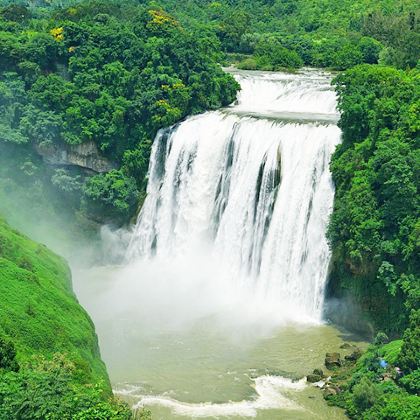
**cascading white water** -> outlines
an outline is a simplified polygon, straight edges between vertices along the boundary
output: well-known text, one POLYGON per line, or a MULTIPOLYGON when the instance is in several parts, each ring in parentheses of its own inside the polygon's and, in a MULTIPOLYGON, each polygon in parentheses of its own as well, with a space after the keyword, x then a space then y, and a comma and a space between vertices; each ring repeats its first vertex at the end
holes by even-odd
POLYGON ((254 112, 258 114, 274 114, 274 116, 284 113, 294 113, 294 117, 308 113, 309 118, 335 121, 338 116, 336 106, 336 95, 331 86, 331 77, 325 73, 311 71, 303 71, 299 74, 271 73, 260 73, 257 77, 249 72, 241 72, 236 77, 240 84, 242 89, 238 97, 238 102, 235 106, 236 111, 254 112))
POLYGON ((329 76, 308 70, 297 75, 237 73, 236 77, 242 88, 237 104, 223 111, 206 113, 189 119, 175 127, 160 131, 154 142, 149 171, 148 194, 137 222, 127 253, 128 260, 149 258, 165 260, 202 253, 223 269, 223 280, 238 290, 248 290, 256 307, 271 308, 293 319, 320 319, 324 288, 330 255, 325 236, 326 227, 332 207, 334 191, 329 170, 330 157, 340 139, 340 131, 335 124, 337 117, 335 92, 331 89, 329 76))

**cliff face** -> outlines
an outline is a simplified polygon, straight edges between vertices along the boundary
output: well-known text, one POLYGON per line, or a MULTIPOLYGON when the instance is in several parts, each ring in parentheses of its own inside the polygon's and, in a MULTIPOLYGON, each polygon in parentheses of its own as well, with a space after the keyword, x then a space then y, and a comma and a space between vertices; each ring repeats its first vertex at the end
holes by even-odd
POLYGON ((91 141, 75 145, 61 145, 50 143, 45 143, 35 144, 35 149, 47 164, 61 166, 77 166, 83 169, 87 169, 99 173, 107 172, 116 168, 116 165, 111 162, 100 154, 96 145, 94 142, 91 141))
POLYGON ((92 382, 103 381, 109 390, 109 381, 104 363, 101 361, 96 333, 92 322, 85 310, 80 306, 72 290, 70 270, 64 260, 50 251, 43 245, 34 242, 14 230, 0 218, 0 338, 5 339, 12 343, 16 350, 18 363, 24 363, 33 356, 41 355, 48 359, 57 353, 64 354, 77 368, 83 376, 83 382, 92 382))

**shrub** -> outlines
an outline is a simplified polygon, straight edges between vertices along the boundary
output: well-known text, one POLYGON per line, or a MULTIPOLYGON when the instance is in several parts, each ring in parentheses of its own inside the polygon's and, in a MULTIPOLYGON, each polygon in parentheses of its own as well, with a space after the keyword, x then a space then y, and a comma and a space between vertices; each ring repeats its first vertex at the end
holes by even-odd
POLYGON ((282 68, 297 68, 302 67, 303 61, 295 51, 287 49, 276 39, 261 39, 257 45, 255 50, 255 54, 258 68, 265 68, 273 70, 278 70, 282 68))
POLYGON ((87 181, 83 188, 84 195, 83 208, 87 216, 95 219, 100 222, 112 221, 119 223, 127 222, 129 218, 133 213, 136 207, 139 193, 134 179, 125 175, 119 170, 113 170, 105 174, 99 174, 94 176, 87 181))
POLYGON ((363 419, 370 420, 386 419, 399 420, 418 419, 420 411, 420 397, 409 395, 392 395, 386 394, 373 407, 364 413, 363 419))
POLYGON ((359 383, 353 387, 353 401, 356 408, 361 412, 365 411, 371 407, 375 404, 379 397, 379 391, 375 385, 367 378, 363 377, 359 383))
POLYGON ((63 354, 55 354, 52 360, 47 360, 41 357, 35 358, 24 366, 19 372, 9 372, 0 376, 0 419, 41 420, 48 418, 53 420, 66 419, 89 420, 105 420, 109 419, 120 420, 130 420, 131 412, 128 406, 112 398, 106 398, 107 392, 101 384, 89 385, 82 385, 75 381, 76 370, 74 365, 63 354))
POLYGON ((375 336, 374 343, 376 345, 381 345, 385 344, 389 342, 389 338, 388 337, 385 333, 381 332, 380 332, 375 336))
POLYGON ((16 351, 13 344, 0 336, 0 373, 2 369, 8 371, 19 371, 19 366, 16 360, 16 351))
POLYGON ((398 360, 401 368, 407 373, 414 370, 418 369, 420 358, 420 310, 412 311, 410 318, 410 326, 405 331, 403 337, 404 342, 402 346, 401 352, 398 360))
POLYGON ((247 58, 238 63, 237 68, 245 70, 255 70, 259 67, 258 66, 256 59, 252 57, 248 57, 250 58, 247 58))
POLYGON ((414 394, 416 393, 420 393, 420 369, 416 369, 411 373, 407 375, 406 375, 399 380, 399 383, 409 392, 414 394))

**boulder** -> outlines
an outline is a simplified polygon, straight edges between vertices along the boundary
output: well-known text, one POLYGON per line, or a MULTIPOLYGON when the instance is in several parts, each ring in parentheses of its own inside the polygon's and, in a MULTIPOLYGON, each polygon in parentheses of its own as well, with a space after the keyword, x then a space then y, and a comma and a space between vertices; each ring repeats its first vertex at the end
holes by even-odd
POLYGON ((353 347, 351 344, 347 343, 343 343, 340 347, 340 349, 349 349, 353 347))
POLYGON ((314 375, 318 375, 322 377, 324 377, 324 374, 322 369, 314 369, 313 372, 314 375))
POLYGON ((340 353, 332 352, 334 353, 326 353, 325 360, 325 366, 329 369, 334 369, 339 367, 342 365, 340 353))
POLYGON ((326 398, 330 396, 333 396, 337 394, 337 392, 334 388, 328 387, 329 388, 325 388, 323 392, 324 398, 326 398))
POLYGON ((307 375, 307 382, 314 383, 318 382, 323 378, 319 375, 314 374, 311 374, 307 375))
POLYGON ((352 362, 354 362, 358 360, 361 356, 362 355, 362 351, 358 348, 356 347, 354 351, 350 354, 345 356, 345 360, 352 362))

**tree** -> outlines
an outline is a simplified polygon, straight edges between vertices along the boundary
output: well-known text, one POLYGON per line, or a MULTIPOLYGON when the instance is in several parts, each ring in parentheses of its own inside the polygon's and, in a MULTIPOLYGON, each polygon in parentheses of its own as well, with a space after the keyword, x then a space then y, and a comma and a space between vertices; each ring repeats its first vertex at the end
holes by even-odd
POLYGON ((134 178, 125 176, 121 171, 113 170, 107 173, 95 175, 87 181, 83 188, 84 197, 83 204, 83 208, 88 217, 91 217, 100 222, 121 223, 128 222, 136 207, 139 194, 134 178))

